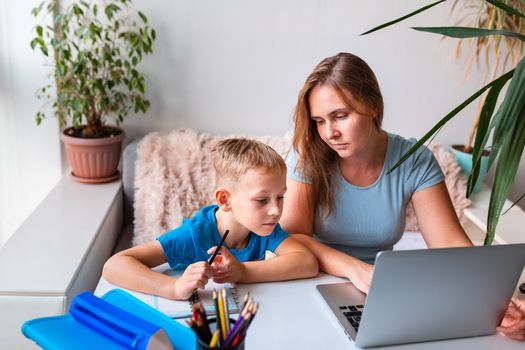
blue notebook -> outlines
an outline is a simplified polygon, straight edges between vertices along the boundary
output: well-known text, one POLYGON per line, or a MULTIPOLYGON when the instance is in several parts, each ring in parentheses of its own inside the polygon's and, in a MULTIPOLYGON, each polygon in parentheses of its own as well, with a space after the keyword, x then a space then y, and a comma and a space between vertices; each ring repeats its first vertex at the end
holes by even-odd
POLYGON ((119 289, 115 289, 98 298, 90 292, 80 293, 71 304, 69 313, 65 315, 33 319, 23 323, 22 332, 27 338, 31 339, 44 349, 98 349, 117 350, 130 349, 145 350, 154 345, 158 348, 162 348, 163 341, 174 349, 195 349, 196 341, 194 332, 189 328, 175 321, 124 291, 119 289))

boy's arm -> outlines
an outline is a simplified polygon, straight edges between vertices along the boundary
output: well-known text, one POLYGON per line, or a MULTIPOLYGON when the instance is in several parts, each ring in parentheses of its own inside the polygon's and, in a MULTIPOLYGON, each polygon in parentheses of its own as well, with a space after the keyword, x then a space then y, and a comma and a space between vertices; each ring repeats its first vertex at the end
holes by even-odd
POLYGON ((292 237, 286 237, 275 250, 276 256, 270 259, 259 261, 253 261, 244 263, 246 270, 245 275, 241 282, 250 283, 254 282, 275 281, 313 277, 318 274, 318 263, 316 257, 303 245, 292 237))
MULTIPOLYGON (((313 254, 303 245, 291 237, 286 237, 275 250, 276 257, 266 260, 241 263, 226 249, 222 248, 220 257, 217 262, 212 265, 214 272, 214 279, 217 283, 232 282, 250 283, 272 281, 276 281, 311 277, 317 275, 318 271, 318 265, 317 260, 313 254)), ((215 248, 212 248, 207 252, 209 253, 215 248)))
POLYGON ((114 284, 130 289, 145 293, 158 295, 166 298, 175 299, 187 299, 193 290, 199 288, 203 288, 211 274, 211 270, 206 262, 199 262, 188 266, 181 277, 177 279, 162 274, 150 269, 167 261, 161 245, 158 241, 152 241, 120 252, 111 257, 105 264, 103 270, 103 275, 105 279, 114 284))

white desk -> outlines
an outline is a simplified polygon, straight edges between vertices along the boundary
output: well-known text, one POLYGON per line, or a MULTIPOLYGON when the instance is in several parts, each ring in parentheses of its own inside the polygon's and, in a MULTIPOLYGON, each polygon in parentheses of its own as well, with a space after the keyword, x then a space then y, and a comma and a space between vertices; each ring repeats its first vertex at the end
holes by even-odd
MULTIPOLYGON (((243 296, 248 290, 255 301, 260 303, 260 308, 247 334, 246 345, 246 350, 313 349, 356 349, 354 343, 349 340, 333 315, 319 295, 315 287, 316 284, 324 283, 343 282, 344 279, 320 273, 316 278, 291 281, 237 285, 239 296, 243 296)), ((525 343, 512 340, 500 335, 485 336, 387 347, 381 348, 396 349, 441 350, 446 349, 489 349, 493 350, 510 349, 525 349, 525 343)), ((109 290, 108 283, 102 280, 94 293, 99 297, 109 290)))

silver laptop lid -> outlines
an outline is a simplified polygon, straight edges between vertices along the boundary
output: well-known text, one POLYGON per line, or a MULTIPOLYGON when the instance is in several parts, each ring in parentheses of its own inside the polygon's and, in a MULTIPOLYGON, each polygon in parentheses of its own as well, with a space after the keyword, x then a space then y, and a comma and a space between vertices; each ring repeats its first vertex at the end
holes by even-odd
POLYGON ((333 312, 349 337, 356 340, 356 345, 362 347, 399 344, 424 341, 491 334, 495 332, 495 326, 499 324, 525 264, 525 244, 515 244, 489 247, 477 247, 385 252, 378 254, 370 290, 365 302, 364 311, 357 335, 354 329, 340 310, 340 306, 363 303, 364 294, 360 292, 350 283, 326 284, 316 286, 319 292, 333 312))
POLYGON ((369 293, 365 303, 365 309, 356 341, 357 346, 375 346, 492 334, 500 322, 518 281, 525 263, 525 244, 404 251, 391 251, 378 254, 369 293))

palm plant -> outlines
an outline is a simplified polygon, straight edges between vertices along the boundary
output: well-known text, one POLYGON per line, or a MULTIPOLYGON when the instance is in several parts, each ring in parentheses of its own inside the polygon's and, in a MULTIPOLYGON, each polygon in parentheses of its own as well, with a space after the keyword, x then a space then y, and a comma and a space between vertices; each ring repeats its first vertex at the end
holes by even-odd
MULTIPOLYGON (((498 72, 502 74, 508 66, 514 67, 523 55, 525 43, 521 41, 516 42, 512 37, 497 35, 483 36, 469 39, 468 60, 465 77, 467 77, 474 63, 484 66, 483 70, 482 85, 495 79, 498 72)), ((525 19, 511 15, 504 10, 491 5, 484 1, 474 0, 461 0, 459 25, 475 26, 479 28, 488 29, 511 30, 521 33, 525 33, 525 19)), ((472 153, 472 142, 479 122, 479 118, 487 93, 485 92, 478 101, 475 117, 463 148, 463 152, 472 153)), ((518 0, 505 0, 506 4, 523 13, 525 12, 525 3, 518 0)), ((461 56, 462 46, 466 41, 459 40, 456 45, 456 60, 461 56)), ((452 7, 452 12, 458 8, 458 0, 454 0, 452 7)))
MULTIPOLYGON (((495 230, 505 202, 518 169, 525 144, 525 58, 520 50, 515 67, 489 82, 446 115, 407 152, 390 171, 392 171, 412 155, 422 145, 437 134, 446 123, 456 116, 466 106, 486 92, 486 96, 480 112, 473 149, 472 170, 468 180, 467 196, 471 195, 480 171, 481 156, 492 134, 492 141, 491 150, 489 158, 489 167, 496 166, 489 206, 487 222, 487 231, 484 244, 489 246, 494 238, 495 230), (496 110, 497 100, 503 88, 508 82, 508 87, 502 102, 496 110)), ((486 0, 484 5, 488 6, 491 11, 499 11, 506 19, 521 24, 515 28, 509 29, 495 29, 491 27, 476 26, 472 27, 453 26, 441 27, 416 27, 412 29, 461 39, 470 38, 477 38, 478 43, 485 41, 487 37, 499 36, 503 37, 508 41, 507 46, 523 45, 525 38, 523 31, 523 19, 525 19, 521 5, 517 8, 512 6, 508 1, 494 0, 486 0)), ((446 1, 439 0, 399 18, 376 27, 362 34, 368 34, 399 22, 418 14, 446 1)), ((498 43, 497 48, 498 52, 504 49, 498 43)), ((518 201, 522 199, 525 195, 522 195, 518 201)), ((520 0, 521 4, 525 2, 520 0)))

